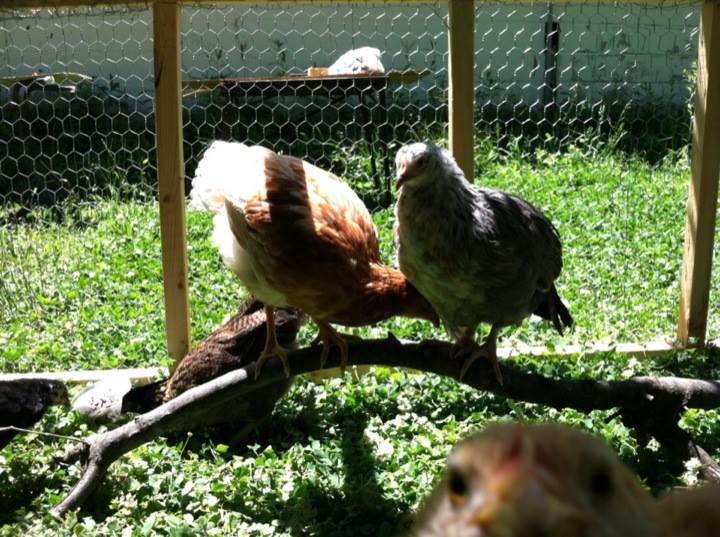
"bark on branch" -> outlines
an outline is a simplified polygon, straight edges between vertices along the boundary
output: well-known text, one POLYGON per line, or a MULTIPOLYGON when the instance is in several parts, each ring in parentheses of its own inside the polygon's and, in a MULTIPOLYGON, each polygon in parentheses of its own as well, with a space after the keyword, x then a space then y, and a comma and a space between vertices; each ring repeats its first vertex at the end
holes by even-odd
MULTIPOLYGON (((536 374, 523 372, 511 366, 500 364, 505 386, 499 386, 489 363, 477 361, 461 381, 474 388, 489 391, 517 400, 558 408, 572 408, 584 411, 617 408, 630 415, 647 415, 677 417, 687 408, 707 409, 720 407, 720 381, 667 377, 637 377, 620 381, 608 381, 553 379, 536 374)), ((254 362, 185 392, 166 403, 113 430, 88 438, 87 465, 81 478, 69 494, 53 510, 53 514, 60 516, 81 506, 96 488, 112 463, 125 453, 162 434, 192 427, 193 423, 231 401, 284 378, 279 360, 271 360, 265 365, 260 379, 254 380, 254 362)), ((349 341, 349 365, 377 365, 407 367, 458 379, 462 361, 449 359, 449 344, 439 342, 402 344, 390 334, 386 339, 349 341)), ((291 352, 289 356, 293 374, 307 373, 318 369, 321 347, 315 346, 291 352)), ((702 453, 710 477, 717 474, 717 465, 703 449, 693 444, 697 454, 702 453)), ((337 353, 332 352, 326 368, 337 367, 339 362, 337 353)))

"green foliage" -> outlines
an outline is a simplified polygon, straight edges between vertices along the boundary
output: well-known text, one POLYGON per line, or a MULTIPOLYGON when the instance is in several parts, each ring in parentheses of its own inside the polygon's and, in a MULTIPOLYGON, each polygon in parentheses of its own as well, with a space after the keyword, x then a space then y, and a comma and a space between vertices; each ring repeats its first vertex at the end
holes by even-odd
MULTIPOLYGON (((234 451, 210 438, 189 434, 158 440, 138 448, 113 465, 99 492, 84 510, 59 521, 47 513, 79 478, 79 466, 66 467, 53 461, 66 441, 27 435, 0 451, 0 536, 110 535, 388 536, 401 534, 442 468, 445 457, 455 442, 495 420, 558 421, 602 434, 655 492, 677 482, 687 472, 680 461, 672 460, 653 443, 643 444, 609 412, 558 411, 478 392, 434 375, 378 368, 368 375, 312 381, 301 378, 278 406, 272 418, 251 434, 247 447, 234 451)), ((563 154, 539 149, 530 155, 517 143, 500 147, 479 136, 476 148, 477 182, 523 195, 545 211, 561 231, 565 249, 565 269, 557 285, 576 319, 575 331, 560 338, 547 326, 531 320, 502 334, 501 344, 529 343, 555 345, 575 342, 645 340, 672 336, 675 327, 687 176, 685 151, 677 151, 655 164, 579 138, 563 154)), ((165 361, 158 205, 146 193, 88 198, 60 217, 40 211, 0 229, 0 370, 10 372, 161 365, 165 361)), ((222 264, 210 241, 211 216, 188 210, 189 269, 194 336, 196 342, 235 310, 244 292, 239 282, 222 264)), ((524 356, 512 360, 517 367, 555 377, 613 379, 646 374, 672 374, 718 378, 718 353, 680 353, 666 360, 642 361, 610 353, 592 358, 540 359, 524 356)), ((682 421, 715 456, 720 455, 720 422, 717 411, 691 411, 682 421)), ((424 322, 395 319, 354 332, 367 337, 382 336, 390 329, 400 338, 447 337, 424 322)), ((37 428, 65 435, 86 436, 99 428, 54 408, 37 428)), ((337 154, 337 165, 347 166, 349 180, 369 195, 374 187, 362 172, 367 154, 337 154)), ((392 210, 375 211, 384 260, 393 263, 392 210)), ((711 302, 710 330, 718 327, 718 301, 711 302)), ((304 343, 314 337, 314 327, 302 332, 304 343)))

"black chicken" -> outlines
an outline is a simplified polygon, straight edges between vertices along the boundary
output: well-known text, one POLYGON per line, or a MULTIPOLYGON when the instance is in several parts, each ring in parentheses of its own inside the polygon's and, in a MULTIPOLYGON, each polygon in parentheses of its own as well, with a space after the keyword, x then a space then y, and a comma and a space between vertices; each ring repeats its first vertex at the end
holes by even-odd
POLYGON ((55 380, 39 379, 21 379, 5 381, 0 381, 0 450, 9 443, 18 432, 4 427, 11 427, 30 428, 41 419, 46 410, 52 405, 69 405, 69 400, 67 388, 62 382, 55 380))

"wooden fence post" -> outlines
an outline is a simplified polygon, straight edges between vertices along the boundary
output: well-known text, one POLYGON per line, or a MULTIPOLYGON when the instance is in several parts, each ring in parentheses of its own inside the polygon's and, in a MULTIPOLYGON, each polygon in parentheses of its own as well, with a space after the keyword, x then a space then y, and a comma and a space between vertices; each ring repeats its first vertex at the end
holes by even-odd
POLYGON ((163 267, 166 329, 169 355, 175 360, 172 369, 187 353, 190 342, 189 299, 188 288, 183 147, 181 96, 181 55, 180 51, 181 7, 176 0, 156 0, 153 5, 155 108, 156 147, 163 267))
POLYGON ((466 177, 470 182, 474 181, 474 53, 474 0, 449 0, 448 10, 449 66, 449 148, 466 177))
POLYGON ((697 70, 697 87, 692 139, 691 175, 689 187, 684 256, 682 271, 678 329, 677 338, 682 345, 693 343, 700 345, 704 343, 707 321, 719 177, 720 171, 720 152, 717 145, 720 138, 720 7, 717 0, 710 0, 703 4, 700 25, 697 70))

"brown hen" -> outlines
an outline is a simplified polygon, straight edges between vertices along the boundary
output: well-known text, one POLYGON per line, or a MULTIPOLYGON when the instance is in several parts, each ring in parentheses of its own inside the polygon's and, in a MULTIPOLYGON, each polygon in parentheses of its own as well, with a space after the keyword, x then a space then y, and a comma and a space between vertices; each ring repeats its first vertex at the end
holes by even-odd
POLYGON ((331 327, 330 322, 350 326, 364 326, 398 315, 437 321, 437 316, 429 303, 399 271, 382 264, 376 231, 369 212, 351 188, 336 176, 297 158, 279 155, 264 147, 216 141, 206 151, 198 165, 191 195, 193 206, 215 212, 213 238, 226 265, 232 269, 254 295, 265 303, 269 327, 265 348, 257 363, 256 377, 268 357, 275 355, 281 359, 287 376, 290 372, 286 353, 276 341, 273 325, 273 307, 290 306, 304 310, 318 325, 323 348, 321 359, 322 367, 332 345, 340 348, 342 369, 347 363, 347 342, 331 327))
MULTIPOLYGON (((170 378, 133 388, 122 397, 122 412, 145 413, 191 389, 231 371, 245 366, 257 359, 264 347, 267 326, 263 303, 250 294, 242 304, 238 313, 192 348, 179 364, 170 378)), ((220 424, 229 425, 235 431, 233 443, 241 443, 251 431, 271 415, 278 400, 287 392, 294 382, 294 377, 287 377, 262 388, 235 398, 229 403, 223 406, 222 411, 201 413, 193 417, 192 429, 220 424)), ((289 350, 294 350, 297 333, 306 321, 303 313, 291 308, 280 308, 275 311, 276 333, 279 344, 289 350)))
POLYGON ((585 433, 558 425, 495 425, 461 442, 450 455, 445 473, 421 512, 412 534, 416 537, 659 537, 655 522, 652 497, 640 486, 635 477, 604 442, 585 433))
MULTIPOLYGON (((238 313, 192 348, 182 360, 169 378, 133 388, 122 397, 122 412, 145 413, 162 404, 167 402, 188 390, 214 379, 228 372, 245 366, 257 359, 264 347, 267 325, 263 303, 250 294, 242 304, 238 313)), ((263 416, 270 413, 275 403, 291 386, 293 379, 289 378, 272 384, 242 400, 238 400, 235 407, 212 418, 221 423, 235 419, 235 410, 243 419, 250 415, 263 416), (249 411, 243 407, 247 404, 251 405, 249 411), (254 407, 263 407, 256 411, 254 407)), ((289 350, 295 348, 296 335, 305 322, 304 314, 292 308, 280 308, 275 311, 276 336, 280 345, 289 350)))

